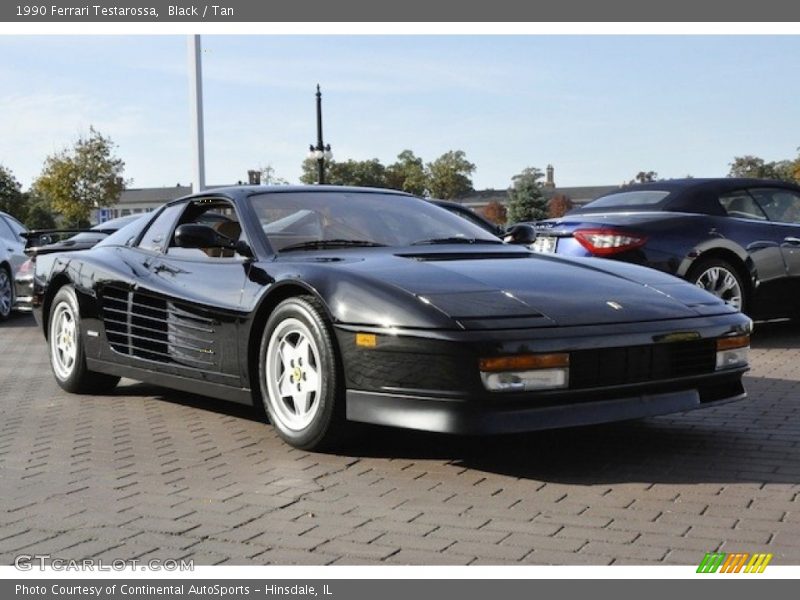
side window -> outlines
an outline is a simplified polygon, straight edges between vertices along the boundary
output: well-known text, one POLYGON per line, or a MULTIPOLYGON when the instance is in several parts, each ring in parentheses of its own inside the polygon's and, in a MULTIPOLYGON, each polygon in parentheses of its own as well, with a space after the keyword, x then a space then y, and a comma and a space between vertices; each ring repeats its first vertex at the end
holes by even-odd
POLYGON ((166 207, 155 219, 146 230, 137 247, 156 252, 162 252, 166 251, 175 223, 186 206, 185 204, 182 203, 166 207))
POLYGON ((5 220, 8 225, 16 237, 18 241, 23 241, 22 235, 20 235, 28 230, 14 218, 6 218, 5 220))
MULTIPOLYGON (((209 226, 214 229, 217 233, 233 242, 245 239, 240 222, 232 203, 226 200, 216 199, 206 199, 190 202, 177 225, 190 224, 197 224, 209 226)), ((204 259, 213 258, 233 258, 236 254, 234 250, 226 248, 183 248, 175 246, 174 235, 167 251, 169 256, 184 258, 204 259)))
POLYGON ((736 218, 754 219, 759 220, 766 221, 767 217, 753 198, 746 190, 741 190, 728 193, 720 196, 719 201, 728 216, 736 218))
POLYGON ((787 223, 800 224, 800 194, 789 190, 777 188, 765 188, 761 189, 754 189, 750 191, 771 221, 783 223, 787 223))
POLYGON ((16 237, 11 229, 9 225, 4 217, 0 217, 0 238, 11 241, 17 241, 16 237))

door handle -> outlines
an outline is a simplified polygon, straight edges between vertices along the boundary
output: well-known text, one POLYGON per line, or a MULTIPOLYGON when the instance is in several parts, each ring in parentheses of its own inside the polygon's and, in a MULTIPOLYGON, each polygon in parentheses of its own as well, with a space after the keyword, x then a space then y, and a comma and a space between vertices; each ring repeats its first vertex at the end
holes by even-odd
POLYGON ((800 245, 800 238, 789 236, 791 237, 788 237, 784 238, 784 242, 795 245, 800 245))

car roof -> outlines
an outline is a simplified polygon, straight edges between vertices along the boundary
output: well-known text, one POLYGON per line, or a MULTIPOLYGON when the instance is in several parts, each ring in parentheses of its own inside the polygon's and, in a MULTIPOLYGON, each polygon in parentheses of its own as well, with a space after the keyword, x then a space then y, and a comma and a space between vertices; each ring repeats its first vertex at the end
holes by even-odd
POLYGON ((786 181, 771 179, 747 178, 691 178, 671 179, 626 185, 603 195, 598 198, 618 193, 622 191, 655 190, 675 191, 696 188, 713 188, 723 190, 731 190, 746 187, 787 187, 800 189, 797 185, 786 181))
POLYGON ((572 210, 568 215, 605 212, 636 211, 670 211, 687 212, 721 216, 725 213, 718 201, 718 195, 745 188, 776 187, 800 192, 800 186, 782 180, 749 178, 729 178, 691 178, 673 179, 627 185, 598 197, 586 205, 572 210), (596 201, 617 194, 648 190, 655 190, 669 192, 662 200, 648 205, 606 206, 593 206, 596 201))
POLYGON ((238 185, 209 189, 176 199, 174 202, 194 197, 203 197, 219 195, 230 197, 240 197, 271 193, 320 193, 324 192, 388 194, 409 197, 417 197, 405 192, 392 189, 354 186, 320 185, 238 185))

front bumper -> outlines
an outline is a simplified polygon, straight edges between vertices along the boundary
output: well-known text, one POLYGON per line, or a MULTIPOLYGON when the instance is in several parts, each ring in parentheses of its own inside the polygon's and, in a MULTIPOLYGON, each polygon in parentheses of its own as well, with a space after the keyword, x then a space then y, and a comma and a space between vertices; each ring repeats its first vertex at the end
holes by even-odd
MULTIPOLYGON (((700 343, 716 348, 715 338, 749 333, 751 321, 739 313, 708 317, 613 325, 545 328, 534 330, 474 331, 429 331, 403 332, 374 328, 375 347, 358 348, 354 333, 366 331, 364 327, 337 325, 336 334, 344 365, 347 394, 347 416, 348 420, 431 431, 464 434, 509 433, 628 420, 685 411, 746 398, 741 379, 747 367, 715 371, 713 361, 699 370, 671 372, 650 367, 650 375, 626 382, 607 375, 617 370, 615 362, 630 363, 630 373, 637 367, 640 347, 664 347, 669 336, 697 335, 700 343), (576 370, 573 388, 507 393, 486 391, 479 377, 478 358, 530 353, 569 352, 574 359, 588 352, 599 351, 606 359, 580 377, 576 370)), ((695 355, 679 356, 652 352, 652 365, 659 356, 678 361, 682 369, 695 355)), ((571 363, 577 369, 579 360, 571 363)))
POLYGON ((533 397, 526 405, 518 402, 511 405, 462 402, 433 397, 408 396, 351 390, 347 392, 347 419, 354 421, 434 432, 470 435, 479 435, 526 432, 549 429, 598 424, 672 414, 744 399, 746 394, 741 383, 742 370, 729 381, 706 387, 660 392, 647 392, 601 400, 574 402, 566 394, 561 402, 539 406, 533 397), (703 398, 707 394, 715 399, 703 398))

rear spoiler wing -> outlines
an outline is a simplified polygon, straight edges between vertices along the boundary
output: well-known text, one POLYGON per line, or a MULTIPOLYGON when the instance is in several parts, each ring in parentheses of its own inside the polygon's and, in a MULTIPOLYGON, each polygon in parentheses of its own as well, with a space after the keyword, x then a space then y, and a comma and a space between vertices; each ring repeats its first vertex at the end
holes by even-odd
POLYGON ((111 234, 114 230, 93 229, 83 228, 74 228, 72 229, 45 229, 28 231, 21 234, 26 240, 26 245, 23 253, 30 257, 34 257, 39 254, 43 254, 63 250, 71 250, 86 249, 80 245, 76 245, 72 247, 65 247, 60 244, 72 236, 80 233, 111 234))

